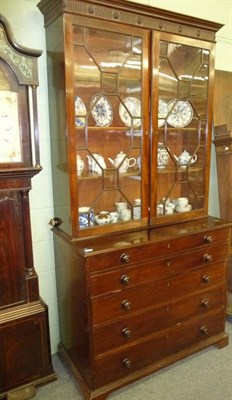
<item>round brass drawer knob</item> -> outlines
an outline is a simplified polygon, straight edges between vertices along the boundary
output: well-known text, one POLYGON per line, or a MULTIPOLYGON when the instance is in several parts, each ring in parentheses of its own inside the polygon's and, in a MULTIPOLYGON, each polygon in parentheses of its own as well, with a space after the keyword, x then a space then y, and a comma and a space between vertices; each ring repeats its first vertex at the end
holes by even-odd
POLYGON ((132 362, 127 358, 126 358, 122 361, 122 365, 126 368, 131 368, 132 364, 132 362))
POLYGON ((205 253, 203 256, 203 260, 209 262, 211 262, 213 260, 213 256, 211 254, 205 253))
POLYGON ((203 299, 201 303, 202 306, 206 308, 210 307, 209 306, 209 301, 207 299, 203 299))
POLYGON ((122 331, 123 336, 126 338, 130 338, 131 336, 131 330, 128 328, 124 328, 122 331))
POLYGON ((127 300, 123 300, 122 305, 123 308, 127 310, 129 310, 131 307, 131 303, 127 300))
POLYGON ((208 333, 208 331, 207 327, 203 326, 200 328, 201 333, 205 335, 209 334, 208 333))
POLYGON ((130 261, 130 257, 128 253, 123 253, 120 257, 121 262, 126 263, 128 263, 130 261))
POLYGON ((128 285, 130 282, 130 277, 126 275, 123 275, 121 278, 121 282, 126 285, 128 285))
POLYGON ((204 237, 204 241, 208 243, 212 243, 213 241, 213 240, 212 236, 208 235, 207 235, 205 236, 204 237))
POLYGON ((211 281, 211 277, 209 275, 205 275, 202 277, 202 281, 205 283, 209 284, 211 281))

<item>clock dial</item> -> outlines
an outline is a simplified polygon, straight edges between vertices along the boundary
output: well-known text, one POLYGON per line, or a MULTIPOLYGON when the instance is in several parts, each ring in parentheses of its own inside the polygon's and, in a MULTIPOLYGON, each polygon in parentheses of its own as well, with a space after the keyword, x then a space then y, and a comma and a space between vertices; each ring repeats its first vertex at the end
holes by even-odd
POLYGON ((167 122, 172 126, 178 128, 184 127, 188 125, 191 121, 193 117, 193 110, 191 105, 188 101, 180 100, 179 101, 175 100, 171 100, 168 104, 168 109, 170 112, 169 117, 168 115, 167 122))
POLYGON ((0 163, 4 163, 21 162, 22 155, 21 152, 21 141, 19 128, 18 111, 18 102, 17 93, 9 91, 0 91, 0 102, 1 106, 0 113, 0 163))

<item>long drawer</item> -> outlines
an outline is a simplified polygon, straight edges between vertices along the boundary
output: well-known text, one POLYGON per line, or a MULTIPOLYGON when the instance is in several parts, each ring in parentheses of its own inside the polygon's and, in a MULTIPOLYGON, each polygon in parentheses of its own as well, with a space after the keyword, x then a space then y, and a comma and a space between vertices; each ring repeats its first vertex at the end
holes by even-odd
POLYGON ((119 318, 123 318, 135 312, 157 305, 165 304, 170 301, 192 294, 198 291, 203 291, 211 287, 218 286, 226 281, 226 262, 221 262, 202 267, 185 274, 178 276, 178 279, 175 277, 154 281, 134 287, 128 288, 127 291, 112 293, 92 299, 91 303, 92 311, 92 324, 95 325, 119 318))
POLYGON ((221 285, 221 286, 187 297, 181 299, 173 302, 169 302, 161 307, 155 307, 151 310, 134 314, 121 320, 96 327, 93 331, 93 350, 95 355, 110 351, 117 347, 126 346, 132 342, 144 337, 151 335, 160 330, 182 323, 188 319, 210 312, 214 309, 219 308, 224 309, 225 299, 225 285, 221 285))
POLYGON ((119 379, 160 360, 176 353, 192 345, 196 345, 205 340, 224 331, 224 311, 216 311, 207 316, 203 316, 176 326, 158 335, 141 342, 133 343, 132 345, 114 352, 105 356, 99 356, 95 358, 94 365, 95 383, 97 387, 119 379))
MULTIPOLYGON (((122 250, 112 250, 93 255, 89 254, 87 261, 88 268, 90 272, 98 271, 111 268, 125 264, 134 263, 150 259, 159 256, 164 256, 181 251, 194 249, 197 247, 204 246, 207 248, 210 244, 223 243, 228 243, 228 232, 229 228, 224 228, 222 229, 210 230, 206 232, 200 232, 188 235, 171 238, 157 241, 154 240, 146 244, 137 245, 126 247, 122 250)), ((184 228, 183 230, 183 235, 184 235, 184 228)))
POLYGON ((91 289, 91 296, 93 297, 111 292, 117 292, 128 289, 129 287, 159 279, 166 277, 171 277, 181 273, 189 271, 200 266, 224 260, 227 256, 228 252, 228 244, 216 246, 212 245, 188 252, 186 252, 173 256, 173 255, 163 258, 155 258, 128 266, 124 265, 114 270, 96 275, 92 274, 90 281, 91 289))

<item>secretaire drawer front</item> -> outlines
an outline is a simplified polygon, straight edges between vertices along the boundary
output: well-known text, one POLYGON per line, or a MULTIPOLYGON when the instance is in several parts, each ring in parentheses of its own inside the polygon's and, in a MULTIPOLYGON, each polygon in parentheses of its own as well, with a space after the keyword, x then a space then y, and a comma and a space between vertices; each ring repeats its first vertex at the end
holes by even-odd
POLYGON ((188 235, 175 238, 170 238, 163 241, 159 241, 136 246, 132 246, 119 250, 113 250, 94 255, 88 257, 87 261, 90 272, 98 271, 111 268, 115 268, 117 266, 129 265, 130 263, 134 263, 150 259, 159 256, 159 257, 189 249, 194 249, 201 246, 207 246, 221 242, 228 242, 228 229, 222 229, 188 235))
POLYGON ((95 380, 97 386, 106 384, 113 380, 124 377, 144 367, 174 354, 186 348, 199 343, 215 335, 219 334, 223 331, 224 321, 224 315, 223 311, 215 311, 215 312, 206 317, 202 316, 174 327, 164 333, 157 335, 156 337, 150 338, 136 345, 132 344, 130 347, 113 352, 109 355, 101 356, 96 357, 94 362, 96 379, 95 380))
POLYGON ((223 309, 225 302, 225 289, 224 285, 193 295, 171 303, 169 302, 165 305, 132 316, 126 317, 122 320, 99 326, 93 330, 93 342, 94 354, 97 355, 109 351, 114 348, 122 346, 126 346, 136 340, 151 335, 160 330, 165 329, 174 325, 179 324, 186 320, 198 316, 196 315, 206 314, 214 309, 219 308, 223 309))
POLYGON ((176 256, 171 256, 163 258, 155 258, 144 262, 138 263, 133 266, 126 266, 120 267, 113 271, 105 272, 101 274, 92 274, 90 281, 91 287, 91 296, 93 297, 107 293, 112 292, 126 290, 130 287, 140 284, 167 277, 171 277, 179 273, 182 273, 198 267, 205 264, 205 265, 223 260, 226 258, 228 251, 228 247, 226 243, 225 245, 211 246, 207 247, 207 251, 204 246, 199 249, 188 252, 182 253, 176 256))
POLYGON ((197 291, 203 291, 223 284, 226 279, 226 262, 209 265, 211 266, 203 267, 178 277, 178 279, 174 278, 160 280, 130 288, 126 291, 113 293, 92 299, 92 321, 94 325, 115 319, 116 318, 123 318, 133 313, 143 309, 178 299, 180 297, 189 295, 197 291))

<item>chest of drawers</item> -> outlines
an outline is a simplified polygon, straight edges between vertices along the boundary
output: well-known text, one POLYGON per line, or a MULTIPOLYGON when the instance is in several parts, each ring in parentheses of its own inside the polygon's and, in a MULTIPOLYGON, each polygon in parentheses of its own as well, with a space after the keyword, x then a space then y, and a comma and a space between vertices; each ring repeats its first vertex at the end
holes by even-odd
POLYGON ((61 335, 60 351, 80 383, 86 399, 105 399, 111 391, 125 384, 148 374, 212 344, 222 347, 227 344, 227 335, 225 331, 225 312, 228 250, 230 227, 224 222, 214 218, 205 218, 197 221, 185 222, 166 227, 160 227, 149 231, 145 230, 104 238, 98 238, 73 242, 60 233, 55 236, 56 251, 61 252, 62 256, 57 266, 57 280, 61 335))

